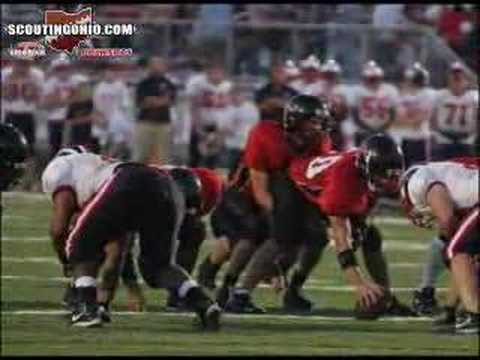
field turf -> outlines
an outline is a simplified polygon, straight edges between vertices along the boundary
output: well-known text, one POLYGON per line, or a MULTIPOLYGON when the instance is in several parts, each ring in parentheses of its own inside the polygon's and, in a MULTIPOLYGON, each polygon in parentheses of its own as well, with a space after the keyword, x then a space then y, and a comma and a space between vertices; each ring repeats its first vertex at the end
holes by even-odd
MULTIPOLYGON (((4 212, 3 235, 1 242, 1 313, 1 351, 2 355, 308 355, 479 355, 478 336, 439 335, 431 333, 431 320, 427 318, 387 318, 375 321, 360 321, 352 319, 353 293, 344 282, 331 248, 325 251, 323 258, 304 290, 319 306, 312 316, 298 316, 285 314, 280 310, 281 298, 265 285, 254 293, 255 300, 269 309, 268 315, 224 315, 221 333, 201 333, 194 329, 192 314, 165 312, 165 294, 163 290, 147 290, 147 313, 135 314, 126 312, 124 291, 121 287, 113 306, 114 314, 112 323, 100 329, 79 329, 70 327, 60 302, 64 285, 61 269, 56 260, 47 233, 50 211, 49 202, 41 195, 13 193, 4 195, 4 212)), ((412 289, 418 284, 427 248, 433 232, 416 229, 407 224, 381 223, 381 228, 386 240, 385 246, 394 286, 400 299, 410 303, 412 289)), ((445 272, 441 279, 441 290, 445 288, 449 276, 445 272)), ((207 241, 202 248, 202 259, 211 242, 207 241)), ((443 299, 445 292, 440 290, 439 299, 443 299)))

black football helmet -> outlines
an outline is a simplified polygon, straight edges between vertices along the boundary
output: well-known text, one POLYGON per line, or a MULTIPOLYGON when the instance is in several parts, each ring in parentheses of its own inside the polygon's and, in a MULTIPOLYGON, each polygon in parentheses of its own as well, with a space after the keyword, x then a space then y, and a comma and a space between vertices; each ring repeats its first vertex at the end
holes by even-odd
POLYGON ((360 169, 367 180, 368 186, 371 191, 381 194, 394 194, 399 191, 400 178, 404 170, 405 166, 404 156, 402 151, 392 138, 387 135, 379 133, 369 137, 361 144, 361 150, 357 165, 360 169))
POLYGON ((289 99, 285 107, 282 124, 283 128, 287 135, 289 142, 295 150, 301 151, 317 140, 322 133, 330 131, 334 128, 335 122, 331 109, 326 99, 320 99, 314 96, 308 95, 298 95, 289 99))
POLYGON ((27 141, 24 135, 14 127, 8 124, 0 124, 0 191, 5 191, 21 177, 24 171, 24 163, 29 153, 29 149, 27 141))

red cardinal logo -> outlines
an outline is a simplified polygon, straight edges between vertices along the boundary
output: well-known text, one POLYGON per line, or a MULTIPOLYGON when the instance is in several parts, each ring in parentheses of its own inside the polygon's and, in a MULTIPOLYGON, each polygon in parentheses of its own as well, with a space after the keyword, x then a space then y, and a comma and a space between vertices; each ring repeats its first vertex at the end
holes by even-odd
MULTIPOLYGON (((92 8, 86 8, 74 13, 69 13, 62 10, 46 10, 45 13, 44 24, 92 24, 92 8)), ((46 42, 53 50, 71 52, 81 41, 85 40, 89 37, 85 35, 61 35, 57 36, 46 36, 46 42)))

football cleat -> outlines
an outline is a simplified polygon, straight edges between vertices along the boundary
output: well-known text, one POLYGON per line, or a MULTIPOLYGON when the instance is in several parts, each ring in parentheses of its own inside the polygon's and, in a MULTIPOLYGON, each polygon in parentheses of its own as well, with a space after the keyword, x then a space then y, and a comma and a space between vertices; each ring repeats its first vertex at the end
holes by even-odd
POLYGON ((455 329, 455 326, 457 319, 455 308, 451 307, 445 307, 443 312, 434 318, 433 325, 434 332, 447 333, 453 333, 455 329))
POLYGON ((477 314, 468 312, 464 318, 457 320, 455 327, 455 334, 468 335, 479 334, 480 314, 476 313, 477 314))
POLYGON ((72 314, 71 322, 72 326, 79 327, 98 327, 102 326, 102 318, 100 314, 96 305, 81 303, 76 310, 72 314))
POLYGON ((69 283, 66 287, 62 301, 62 305, 66 307, 69 311, 74 312, 76 307, 78 303, 78 295, 76 289, 73 285, 73 284, 69 283))
POLYGON ((199 267, 198 278, 197 278, 199 285, 213 291, 216 287, 215 285, 215 281, 214 277, 212 277, 211 271, 209 267, 209 263, 205 261, 199 267))
POLYGON ((312 312, 313 303, 307 299, 301 294, 299 289, 288 288, 284 296, 283 301, 283 306, 285 311, 290 312, 312 312))
POLYGON ((425 287, 425 288, 414 290, 412 303, 412 307, 415 312, 419 315, 424 315, 431 316, 438 311, 438 305, 434 295, 435 295, 435 289, 431 287, 425 287))
POLYGON ((261 314, 264 314, 266 311, 262 308, 258 306, 253 303, 250 294, 247 292, 234 292, 230 298, 227 302, 225 306, 225 311, 233 313, 261 314))
POLYGON ((201 326, 203 330, 210 331, 218 331, 220 328, 220 319, 222 311, 220 307, 217 303, 214 303, 208 307, 205 311, 198 314, 201 322, 201 326))
POLYGON ((220 307, 224 308, 230 297, 230 287, 226 286, 222 286, 218 291, 216 300, 220 307))
POLYGON ((184 302, 179 297, 175 291, 170 291, 167 300, 166 305, 166 309, 170 311, 177 311, 186 310, 186 306, 184 302))
POLYGON ((392 296, 390 300, 387 304, 385 312, 385 315, 393 316, 408 317, 416 317, 417 315, 410 307, 406 305, 401 303, 395 296, 392 296))
POLYGON ((108 309, 105 305, 99 305, 98 309, 98 313, 103 323, 109 323, 113 320, 111 320, 111 315, 108 309))

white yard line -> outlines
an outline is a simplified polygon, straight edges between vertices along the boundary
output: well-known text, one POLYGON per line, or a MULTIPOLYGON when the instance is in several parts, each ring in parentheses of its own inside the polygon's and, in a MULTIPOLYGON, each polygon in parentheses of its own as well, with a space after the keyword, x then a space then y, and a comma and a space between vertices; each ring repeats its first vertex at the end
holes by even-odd
POLYGON ((2 242, 18 242, 16 243, 25 242, 40 242, 47 243, 51 241, 49 237, 45 236, 33 237, 17 237, 5 236, 2 238, 2 242))
MULTIPOLYGON (((301 315, 263 314, 259 315, 249 314, 231 314, 227 313, 222 315, 225 318, 236 318, 257 319, 255 320, 266 319, 282 320, 301 319, 308 321, 316 320, 323 321, 348 321, 357 320, 353 317, 334 317, 314 315, 301 315)), ((180 312, 176 313, 158 312, 145 312, 141 313, 135 312, 113 312, 112 314, 116 316, 144 316, 175 317, 194 317, 193 313, 186 313, 180 312)), ((56 316, 69 314, 69 312, 60 310, 18 310, 14 311, 2 311, 1 315, 51 315, 56 316)), ((388 322, 407 322, 411 321, 420 322, 431 322, 433 319, 426 317, 385 317, 377 320, 377 321, 388 322)))
MULTIPOLYGON (((329 285, 315 285, 323 282, 319 281, 311 280, 312 281, 307 281, 307 285, 303 288, 306 290, 316 290, 338 292, 352 292, 355 290, 354 287, 341 285, 337 286, 329 285)), ((10 280, 33 281, 43 281, 64 282, 68 282, 69 280, 63 277, 46 277, 36 276, 14 275, 2 275, 1 278, 3 280, 10 280)), ((408 287, 398 287, 391 289, 395 292, 412 292, 416 288, 408 287)), ((267 284, 260 284, 259 287, 262 288, 271 288, 271 286, 267 284)), ((448 290, 445 288, 438 288, 435 290, 442 292, 448 290)), ((140 279, 138 279, 140 283, 144 282, 140 279)))
POLYGON ((59 260, 55 257, 2 257, 1 260, 2 262, 23 263, 47 263, 60 264, 59 260))

